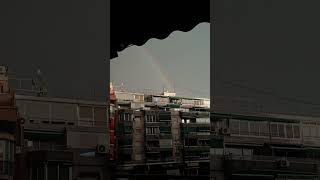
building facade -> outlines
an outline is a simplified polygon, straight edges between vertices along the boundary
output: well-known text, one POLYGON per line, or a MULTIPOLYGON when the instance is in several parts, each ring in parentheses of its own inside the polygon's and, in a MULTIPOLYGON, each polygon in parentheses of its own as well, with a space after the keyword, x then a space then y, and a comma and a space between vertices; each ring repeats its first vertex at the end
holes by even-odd
POLYGON ((34 180, 41 179, 48 180, 52 179, 68 180, 88 178, 99 180, 102 179, 107 179, 110 177, 109 150, 109 135, 106 103, 94 102, 60 98, 41 97, 17 95, 16 100, 20 115, 24 118, 23 130, 24 136, 23 152, 26 160, 26 179, 34 180))
POLYGON ((212 136, 211 141, 210 159, 211 165, 211 179, 277 179, 319 179, 320 171, 319 164, 320 160, 319 127, 319 118, 283 115, 277 114, 256 114, 252 115, 232 114, 221 114, 215 113, 211 115, 212 124, 211 129, 212 136))
POLYGON ((210 102, 205 99, 198 99, 169 96, 172 94, 160 95, 153 95, 124 92, 119 92, 115 91, 113 111, 113 115, 115 130, 115 152, 117 152, 115 159, 118 168, 117 172, 119 176, 127 178, 135 174, 174 176, 175 177, 209 177, 209 162, 210 140, 210 125, 209 114, 210 102), (137 99, 139 99, 140 106, 131 105, 137 103, 137 99))
POLYGON ((13 90, 9 88, 8 81, 8 72, 6 67, 0 65, 0 180, 10 180, 24 178, 19 173, 20 171, 23 172, 23 162, 21 156, 21 128, 20 124, 21 120, 18 113, 15 101, 15 94, 13 90))

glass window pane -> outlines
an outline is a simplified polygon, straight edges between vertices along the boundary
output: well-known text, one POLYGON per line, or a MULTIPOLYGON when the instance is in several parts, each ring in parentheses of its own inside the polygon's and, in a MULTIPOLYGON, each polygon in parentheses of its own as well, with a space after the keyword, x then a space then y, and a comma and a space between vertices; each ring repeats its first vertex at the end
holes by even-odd
POLYGON ((272 137, 279 137, 278 128, 277 124, 271 124, 271 133, 272 137))
POLYGON ((310 128, 308 126, 304 126, 303 128, 303 132, 304 136, 308 137, 309 135, 310 137, 310 128))
POLYGON ((229 126, 230 130, 232 134, 239 134, 239 122, 240 121, 231 119, 229 123, 230 123, 229 126))
POLYGON ((243 149, 243 155, 246 156, 252 156, 253 152, 252 153, 252 149, 243 149))
POLYGON ((287 124, 286 127, 286 134, 287 136, 285 137, 289 138, 293 138, 293 132, 292 125, 291 124, 287 124))
POLYGON ((284 124, 278 124, 279 136, 279 137, 284 138, 285 138, 285 135, 284 124))
POLYGON ((310 134, 312 137, 316 137, 317 135, 317 127, 313 126, 311 126, 310 129, 310 134))
POLYGON ((9 141, 5 141, 5 151, 4 160, 7 161, 10 159, 10 146, 9 141))
POLYGON ((4 141, 2 140, 0 140, 0 161, 3 161, 4 159, 4 149, 5 151, 4 146, 4 141))
POLYGON ((300 138, 300 127, 298 125, 294 125, 296 126, 293 126, 294 136, 294 138, 300 138))
POLYGON ((260 136, 268 136, 269 134, 269 129, 268 122, 261 122, 259 123, 260 127, 259 126, 260 130, 260 136))
POLYGON ((79 114, 80 118, 88 118, 92 119, 93 117, 92 118, 93 114, 92 107, 86 106, 80 106, 79 109, 79 114))
POLYGON ((250 135, 255 136, 259 136, 259 124, 258 123, 260 122, 258 122, 253 121, 249 123, 250 125, 250 135))
POLYGON ((248 122, 246 121, 240 121, 240 135, 249 135, 248 122))

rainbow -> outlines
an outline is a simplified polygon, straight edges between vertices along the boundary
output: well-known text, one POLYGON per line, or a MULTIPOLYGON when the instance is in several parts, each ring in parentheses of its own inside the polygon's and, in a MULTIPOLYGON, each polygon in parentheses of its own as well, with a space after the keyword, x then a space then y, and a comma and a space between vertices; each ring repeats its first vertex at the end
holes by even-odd
POLYGON ((148 59, 155 70, 157 70, 160 76, 160 77, 165 84, 165 86, 166 90, 169 90, 174 91, 173 82, 168 75, 167 71, 166 73, 165 71, 159 62, 159 60, 154 56, 152 54, 146 47, 140 46, 142 47, 140 47, 143 53, 148 57, 149 57, 148 59))

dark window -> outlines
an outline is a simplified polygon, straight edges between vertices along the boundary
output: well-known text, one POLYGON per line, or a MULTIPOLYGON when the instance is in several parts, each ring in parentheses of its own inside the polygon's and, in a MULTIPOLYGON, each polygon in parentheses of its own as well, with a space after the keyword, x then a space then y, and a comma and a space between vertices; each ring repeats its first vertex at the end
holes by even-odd
POLYGON ((58 170, 58 166, 56 165, 49 165, 48 168, 48 180, 54 180, 58 179, 58 172, 57 174, 58 170))
POLYGON ((250 121, 250 135, 255 136, 259 136, 259 123, 258 125, 259 122, 252 121, 251 123, 250 121))
POLYGON ((240 135, 249 135, 248 122, 246 121, 240 121, 240 135))
POLYGON ((287 138, 293 138, 293 132, 292 125, 291 124, 287 124, 286 126, 286 130, 287 138))
POLYGON ((310 129, 310 135, 313 137, 317 137, 317 127, 315 126, 311 126, 310 129))
POLYGON ((284 125, 282 124, 278 124, 279 134, 279 135, 281 138, 285 138, 285 134, 284 125))
POLYGON ((300 127, 298 125, 294 125, 293 128, 294 134, 294 138, 300 138, 300 127))
POLYGON ((80 106, 79 109, 79 114, 80 118, 88 118, 92 119, 93 117, 92 118, 93 114, 92 107, 86 106, 80 106))
POLYGON ((268 122, 261 122, 259 123, 260 127, 259 126, 260 130, 260 136, 268 136, 269 134, 269 129, 268 122))
POLYGON ((229 123, 230 130, 232 134, 239 134, 239 121, 237 120, 230 120, 230 125, 229 123))
POLYGON ((271 133, 272 137, 279 137, 278 127, 277 124, 271 124, 271 133))
POLYGON ((69 167, 65 166, 60 166, 59 173, 59 180, 69 180, 69 167))

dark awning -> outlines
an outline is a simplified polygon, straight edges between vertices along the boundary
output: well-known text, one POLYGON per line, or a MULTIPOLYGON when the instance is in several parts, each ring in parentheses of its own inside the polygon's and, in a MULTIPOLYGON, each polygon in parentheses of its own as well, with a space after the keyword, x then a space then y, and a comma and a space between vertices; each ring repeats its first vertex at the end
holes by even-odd
POLYGON ((169 36, 174 31, 182 31, 184 32, 192 30, 197 24, 204 22, 210 22, 210 0, 192 0, 188 1, 178 0, 145 1, 144 1, 111 0, 111 21, 110 25, 111 31, 111 59, 117 57, 117 53, 123 50, 130 45, 136 45, 140 46, 146 43, 151 38, 163 39, 169 36))

